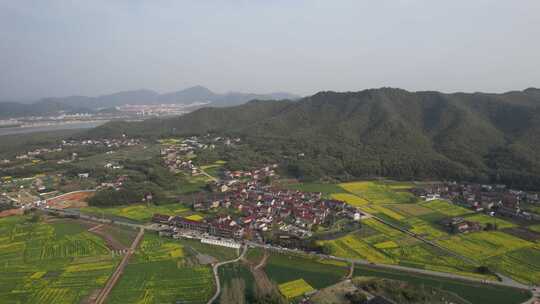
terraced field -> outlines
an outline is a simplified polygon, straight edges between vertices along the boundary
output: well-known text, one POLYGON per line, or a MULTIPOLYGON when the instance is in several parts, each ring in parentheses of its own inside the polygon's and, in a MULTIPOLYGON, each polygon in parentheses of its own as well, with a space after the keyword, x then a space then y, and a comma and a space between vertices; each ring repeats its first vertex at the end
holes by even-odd
POLYGON ((38 222, 34 223, 23 216, 0 219, 0 286, 0 303, 78 303, 103 286, 119 260, 112 257, 103 240, 96 236, 86 231, 86 227, 76 222, 68 220, 57 221, 53 223, 38 222))

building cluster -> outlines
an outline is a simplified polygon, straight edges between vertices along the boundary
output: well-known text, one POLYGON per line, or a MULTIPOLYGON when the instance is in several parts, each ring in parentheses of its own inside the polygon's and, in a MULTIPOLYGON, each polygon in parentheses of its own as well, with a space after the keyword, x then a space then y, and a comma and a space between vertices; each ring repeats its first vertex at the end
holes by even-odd
POLYGON ((220 210, 219 215, 200 221, 194 221, 181 217, 167 218, 156 214, 154 218, 157 223, 167 223, 178 229, 185 229, 220 237, 239 239, 245 238, 257 241, 262 241, 266 232, 276 232, 280 235, 298 238, 309 238, 315 225, 330 226, 335 222, 343 219, 347 219, 352 221, 361 219, 359 211, 345 202, 323 198, 322 193, 307 193, 295 190, 290 190, 273 187, 265 182, 266 177, 275 176, 275 165, 249 171, 225 172, 228 177, 216 185, 218 193, 213 198, 201 199, 193 202, 193 210, 198 211, 220 210))
POLYGON ((540 215, 538 215, 522 210, 523 203, 540 205, 540 197, 538 193, 534 193, 518 190, 509 189, 504 185, 486 185, 467 183, 460 183, 453 182, 449 183, 441 183, 413 189, 412 192, 416 195, 427 200, 440 199, 445 199, 478 212, 482 211, 493 215, 496 214, 512 217, 521 217, 531 219, 540 219, 540 215))
POLYGON ((454 218, 443 220, 442 223, 445 227, 447 227, 450 232, 457 233, 465 233, 478 231, 482 230, 482 226, 480 223, 472 221, 467 220, 461 217, 454 217, 454 218))
POLYGON ((119 175, 118 177, 117 175, 113 181, 103 182, 96 187, 96 190, 113 189, 117 191, 121 190, 123 186, 123 184, 130 178, 126 175, 119 175))
POLYGON ((196 176, 202 173, 201 172, 200 168, 195 165, 191 159, 195 156, 195 152, 197 151, 215 148, 217 144, 223 144, 227 146, 240 142, 240 138, 212 137, 208 135, 203 137, 194 136, 184 139, 179 142, 174 141, 169 143, 162 143, 161 153, 160 153, 164 164, 171 172, 176 173, 184 172, 196 176))
MULTIPOLYGON (((48 154, 50 153, 61 152, 63 151, 62 147, 56 147, 52 148, 38 148, 34 150, 26 152, 26 153, 15 156, 17 160, 32 160, 36 159, 36 157, 48 154)), ((9 163, 9 160, 4 160, 4 162, 9 163)))
MULTIPOLYGON (((139 139, 128 138, 124 138, 118 139, 107 139, 93 140, 89 139, 79 140, 63 140, 61 144, 57 146, 48 148, 46 147, 37 148, 31 151, 28 151, 15 157, 16 160, 36 160, 40 156, 46 155, 52 153, 62 152, 66 147, 83 146, 94 146, 114 149, 116 148, 133 146, 142 144, 139 139)), ((72 153, 70 159, 63 159, 58 161, 59 164, 73 162, 78 157, 77 153, 72 153)), ((4 159, 0 161, 3 164, 8 164, 12 161, 8 159, 4 159)))
POLYGON ((93 139, 71 140, 62 140, 62 147, 79 146, 93 146, 111 148, 115 148, 135 146, 141 144, 141 140, 134 138, 128 138, 124 135, 122 138, 106 139, 108 138, 98 139, 93 139))

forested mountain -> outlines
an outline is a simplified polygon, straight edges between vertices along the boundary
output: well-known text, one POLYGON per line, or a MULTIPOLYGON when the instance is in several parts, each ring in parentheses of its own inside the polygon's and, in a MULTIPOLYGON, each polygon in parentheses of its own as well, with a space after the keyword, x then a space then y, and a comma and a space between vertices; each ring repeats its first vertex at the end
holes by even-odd
POLYGON ((530 89, 499 94, 471 93, 409 92, 401 89, 383 88, 346 93, 324 92, 296 101, 252 101, 244 105, 226 108, 204 108, 184 116, 163 120, 150 120, 140 123, 117 123, 105 125, 90 132, 96 136, 125 133, 136 136, 159 136, 195 134, 203 134, 208 132, 227 133, 241 136, 265 156, 285 163, 292 174, 307 178, 317 178, 327 176, 340 179, 380 176, 400 178, 441 178, 472 179, 480 181, 501 182, 532 188, 540 187, 540 89, 530 89))
POLYGON ((26 104, 14 102, 0 102, 0 118, 23 116, 53 114, 61 111, 72 112, 77 110, 83 112, 91 112, 99 109, 110 108, 127 104, 189 104, 197 102, 208 102, 213 106, 219 107, 226 106, 239 105, 254 99, 272 100, 277 99, 296 99, 300 97, 287 93, 280 93, 260 94, 232 92, 221 94, 215 93, 204 87, 200 86, 197 86, 170 93, 160 94, 151 90, 139 90, 127 91, 94 97, 80 96, 59 97, 45 98, 30 104, 26 104))

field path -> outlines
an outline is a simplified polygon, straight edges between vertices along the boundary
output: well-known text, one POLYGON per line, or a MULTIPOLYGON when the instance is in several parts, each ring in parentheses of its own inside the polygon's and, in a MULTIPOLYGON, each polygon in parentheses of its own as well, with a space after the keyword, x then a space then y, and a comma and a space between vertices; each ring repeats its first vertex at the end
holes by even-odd
POLYGON ((265 266, 269 257, 269 255, 267 251, 264 251, 264 253, 263 257, 258 265, 255 266, 254 269, 257 270, 265 266))
POLYGON ((123 257, 116 269, 107 282, 105 286, 100 292, 97 298, 94 303, 96 304, 100 304, 104 303, 107 297, 117 282, 124 270, 128 263, 130 258, 134 252, 141 240, 144 234, 144 229, 140 229, 140 230, 130 247, 127 254, 123 257))
POLYGON ((104 226, 103 224, 99 224, 95 226, 88 229, 88 232, 92 232, 99 229, 104 226))
POLYGON ((207 303, 208 304, 212 304, 219 296, 221 292, 221 287, 218 270, 220 266, 228 264, 237 262, 243 259, 248 250, 248 246, 246 244, 243 249, 242 253, 235 259, 218 263, 213 265, 213 268, 214 278, 216 282, 216 291, 214 295, 207 303))

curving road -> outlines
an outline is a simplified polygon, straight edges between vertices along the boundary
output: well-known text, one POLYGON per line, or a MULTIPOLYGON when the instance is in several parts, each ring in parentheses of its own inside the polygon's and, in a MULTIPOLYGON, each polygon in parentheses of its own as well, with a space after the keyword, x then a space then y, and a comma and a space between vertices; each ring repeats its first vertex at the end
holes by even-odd
POLYGON ((247 251, 248 247, 247 245, 243 248, 242 252, 236 259, 222 262, 214 264, 213 267, 214 278, 216 282, 216 291, 214 295, 207 303, 208 304, 212 304, 219 296, 221 292, 221 288, 218 270, 220 266, 231 263, 234 263, 240 261, 245 255, 247 251))

